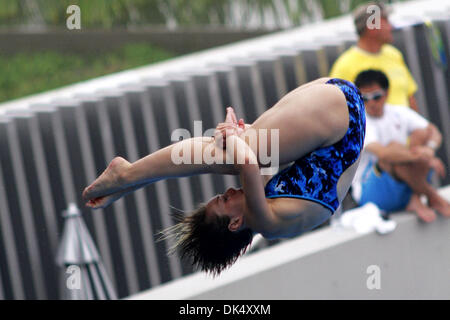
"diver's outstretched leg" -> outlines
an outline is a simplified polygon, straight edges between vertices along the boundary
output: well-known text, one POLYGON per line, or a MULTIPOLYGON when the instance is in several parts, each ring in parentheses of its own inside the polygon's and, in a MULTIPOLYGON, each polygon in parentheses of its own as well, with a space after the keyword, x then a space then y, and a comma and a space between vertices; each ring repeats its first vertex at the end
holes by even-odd
POLYGON ((168 146, 142 158, 133 163, 131 163, 121 157, 114 158, 103 173, 90 185, 83 192, 83 198, 86 202, 132 188, 137 186, 141 187, 160 180, 165 179, 203 174, 207 173, 226 174, 236 175, 238 172, 232 163, 227 163, 225 156, 221 163, 206 163, 202 157, 200 162, 193 158, 195 154, 199 154, 203 155, 206 149, 213 150, 217 153, 219 149, 215 147, 214 137, 196 137, 183 140, 168 146), (191 158, 187 161, 177 165, 172 158, 172 151, 177 147, 175 154, 179 154, 179 150, 190 150, 191 158))
POLYGON ((114 202, 127 195, 128 194, 148 185, 148 183, 143 183, 116 192, 105 196, 101 196, 90 200, 85 205, 93 209, 101 209, 105 208, 114 202))

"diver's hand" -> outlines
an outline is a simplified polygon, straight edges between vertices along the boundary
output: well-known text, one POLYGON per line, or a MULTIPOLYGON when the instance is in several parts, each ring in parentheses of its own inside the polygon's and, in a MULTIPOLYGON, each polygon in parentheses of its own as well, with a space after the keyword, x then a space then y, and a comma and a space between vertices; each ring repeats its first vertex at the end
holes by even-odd
POLYGON ((219 123, 216 128, 215 134, 215 138, 217 146, 222 147, 224 150, 226 146, 226 138, 232 135, 239 135, 245 131, 246 127, 243 119, 241 118, 238 122, 236 116, 232 107, 228 107, 225 122, 219 123))

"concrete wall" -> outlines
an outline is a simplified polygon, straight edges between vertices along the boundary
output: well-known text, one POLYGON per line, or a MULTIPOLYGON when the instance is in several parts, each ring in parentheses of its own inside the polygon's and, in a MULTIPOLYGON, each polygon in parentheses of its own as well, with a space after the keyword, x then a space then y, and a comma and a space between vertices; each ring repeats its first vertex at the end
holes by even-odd
MULTIPOLYGON (((395 231, 386 235, 371 233, 362 235, 350 230, 335 229, 328 227, 266 249, 243 258, 234 266, 216 279, 209 278, 204 274, 198 273, 139 294, 130 297, 129 299, 270 299, 450 299, 450 219, 441 217, 433 223, 427 224, 421 223, 412 213, 399 213, 393 217, 398 224, 395 231), (367 281, 371 282, 375 273, 369 266, 375 266, 379 268, 380 289, 368 289, 367 281)), ((450 186, 441 192, 450 200, 450 186)))

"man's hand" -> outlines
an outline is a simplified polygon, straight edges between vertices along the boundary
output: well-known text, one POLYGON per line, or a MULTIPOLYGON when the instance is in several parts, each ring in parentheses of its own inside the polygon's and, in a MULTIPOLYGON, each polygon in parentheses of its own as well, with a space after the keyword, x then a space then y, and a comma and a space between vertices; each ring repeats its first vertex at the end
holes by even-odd
POLYGON ((416 147, 412 147, 410 151, 415 156, 418 161, 423 161, 427 162, 431 161, 434 157, 435 153, 434 150, 428 147, 424 146, 414 146, 416 147))
POLYGON ((411 147, 411 151, 417 158, 417 160, 426 162, 428 165, 430 169, 434 169, 439 176, 443 178, 445 177, 446 173, 445 165, 443 163, 439 158, 435 157, 435 153, 434 149, 431 148, 426 146, 416 146, 412 148, 411 147))
POLYGON ((446 174, 446 171, 445 166, 441 160, 439 158, 435 157, 429 161, 429 164, 430 168, 435 170, 438 175, 442 178, 445 178, 446 174))

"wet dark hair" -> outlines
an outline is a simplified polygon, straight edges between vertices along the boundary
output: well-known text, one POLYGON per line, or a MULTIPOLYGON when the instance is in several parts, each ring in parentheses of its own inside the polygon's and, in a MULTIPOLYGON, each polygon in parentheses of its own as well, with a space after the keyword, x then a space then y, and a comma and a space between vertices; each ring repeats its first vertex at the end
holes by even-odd
POLYGON ((368 69, 370 70, 361 71, 363 72, 359 73, 354 82, 356 86, 360 89, 364 87, 369 86, 374 84, 378 84, 382 89, 387 90, 388 90, 389 86, 389 81, 386 75, 382 71, 378 70, 368 69))
POLYGON ((230 218, 227 216, 218 216, 212 213, 208 218, 206 214, 206 204, 202 203, 190 216, 183 216, 177 215, 178 223, 162 232, 164 239, 172 239, 174 242, 169 251, 170 254, 177 250, 181 250, 181 257, 191 259, 193 264, 202 270, 215 276, 219 275, 223 270, 234 264, 239 257, 245 253, 252 241, 253 233, 249 228, 233 232, 228 229, 230 218))

